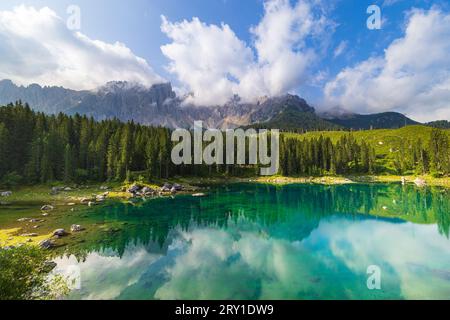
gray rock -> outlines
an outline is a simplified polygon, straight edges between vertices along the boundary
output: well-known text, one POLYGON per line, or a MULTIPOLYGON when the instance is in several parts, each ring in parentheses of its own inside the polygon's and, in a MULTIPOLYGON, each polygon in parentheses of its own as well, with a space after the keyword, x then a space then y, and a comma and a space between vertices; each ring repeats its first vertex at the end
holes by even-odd
POLYGON ((71 232, 80 232, 84 230, 84 228, 80 225, 75 225, 75 224, 71 226, 71 232))
POLYGON ((26 222, 30 220, 30 218, 21 218, 16 221, 20 222, 26 222))
POLYGON ((65 187, 67 188, 64 188, 64 191, 68 192, 73 191, 73 189, 69 187, 65 187))
POLYGON ((134 184, 129 188, 128 188, 127 192, 130 193, 134 194, 138 193, 141 189, 141 186, 137 185, 138 184, 134 184))
POLYGON ((174 184, 173 187, 177 192, 180 191, 184 190, 183 189, 183 186, 179 184, 174 184))
POLYGON ((47 211, 52 210, 55 208, 51 205, 45 205, 41 207, 42 212, 43 211, 47 211))
POLYGON ((55 245, 54 241, 50 240, 51 239, 48 239, 41 241, 39 244, 40 247, 44 249, 49 249, 55 246, 55 245))
POLYGON ((12 191, 4 191, 6 192, 1 192, 0 195, 2 197, 10 197, 12 195, 12 191))
POLYGON ((107 186, 102 186, 101 185, 100 190, 107 190, 110 188, 107 186))
POLYGON ((54 230, 52 234, 54 235, 52 236, 55 236, 62 237, 67 235, 67 232, 63 229, 58 229, 54 230))

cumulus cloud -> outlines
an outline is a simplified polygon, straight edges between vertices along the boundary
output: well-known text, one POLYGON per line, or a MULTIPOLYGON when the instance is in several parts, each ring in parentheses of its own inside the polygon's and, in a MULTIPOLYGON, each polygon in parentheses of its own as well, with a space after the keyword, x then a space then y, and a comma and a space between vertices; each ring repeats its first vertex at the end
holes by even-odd
POLYGON ((0 11, 0 79, 10 79, 19 84, 27 85, 34 82, 45 85, 59 85, 75 89, 92 89, 109 81, 118 80, 130 81, 148 85, 163 81, 163 79, 155 73, 145 60, 137 56, 127 47, 123 44, 118 42, 112 44, 92 39, 79 32, 74 32, 67 29, 65 21, 49 8, 45 7, 39 10, 29 6, 19 6, 10 11, 0 11))
POLYGON ((376 56, 361 62, 354 66, 343 70, 332 80, 327 83, 324 90, 325 94, 326 105, 339 105, 350 110, 368 113, 395 110, 405 113, 415 119, 425 121, 434 120, 438 118, 450 119, 450 53, 450 15, 443 12, 435 7, 427 11, 414 10, 409 13, 404 36, 392 42, 384 52, 383 56, 376 56))
POLYGON ((161 47, 162 52, 171 61, 168 68, 171 73, 175 74, 188 91, 193 93, 191 101, 197 104, 223 104, 234 95, 238 95, 245 100, 251 100, 264 95, 274 96, 285 93, 298 87, 304 79, 310 65, 315 61, 317 54, 309 44, 320 38, 331 25, 326 19, 320 6, 314 8, 309 1, 301 0, 294 5, 287 0, 267 0, 264 4, 264 15, 259 24, 250 29, 255 42, 251 45, 240 40, 228 25, 208 25, 195 18, 173 23, 163 17, 161 29, 173 42, 161 47))

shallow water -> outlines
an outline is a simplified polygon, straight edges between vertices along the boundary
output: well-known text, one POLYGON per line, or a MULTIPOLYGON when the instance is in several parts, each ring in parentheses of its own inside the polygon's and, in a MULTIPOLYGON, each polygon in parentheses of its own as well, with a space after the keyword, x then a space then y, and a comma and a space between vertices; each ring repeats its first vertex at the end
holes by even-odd
POLYGON ((133 204, 111 203, 106 206, 95 208, 92 212, 72 215, 70 220, 90 227, 85 238, 66 246, 66 255, 55 260, 58 264, 57 272, 80 278, 70 298, 97 299, 432 299, 450 299, 450 193, 440 188, 420 190, 412 186, 388 185, 343 185, 339 186, 295 185, 280 187, 261 185, 237 184, 213 188, 205 199, 183 196, 140 201, 133 204), (368 266, 376 266, 380 272, 381 290, 368 290, 368 266))

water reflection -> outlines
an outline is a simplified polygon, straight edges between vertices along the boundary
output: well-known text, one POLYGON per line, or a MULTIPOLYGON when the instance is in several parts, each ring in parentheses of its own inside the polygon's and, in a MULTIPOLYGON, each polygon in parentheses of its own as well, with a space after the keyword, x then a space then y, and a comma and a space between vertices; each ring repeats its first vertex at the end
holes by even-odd
POLYGON ((69 256, 57 259, 60 269, 76 264, 81 267, 82 289, 73 293, 73 298, 104 299, 338 299, 449 298, 450 292, 449 194, 440 189, 417 190, 411 187, 378 185, 326 186, 289 186, 280 188, 256 185, 235 185, 216 189, 207 198, 197 199, 190 197, 156 200, 133 205, 114 204, 86 215, 83 222, 106 228, 100 232, 91 232, 91 239, 70 247, 69 256), (366 268, 374 263, 382 268, 382 290, 373 292, 366 288, 366 268))

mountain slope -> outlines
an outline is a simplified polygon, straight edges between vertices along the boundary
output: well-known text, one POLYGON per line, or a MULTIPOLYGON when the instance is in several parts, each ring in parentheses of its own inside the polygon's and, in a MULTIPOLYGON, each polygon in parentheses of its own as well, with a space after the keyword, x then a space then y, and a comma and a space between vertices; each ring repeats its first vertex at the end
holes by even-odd
POLYGON ((371 115, 353 114, 347 115, 340 118, 336 118, 330 119, 328 121, 340 126, 350 129, 357 130, 382 129, 392 129, 399 128, 403 127, 407 125, 415 125, 419 124, 419 123, 407 117, 402 114, 394 112, 384 112, 386 113, 370 114, 371 115))
POLYGON ((342 129, 342 127, 327 121, 321 118, 316 114, 314 109, 306 103, 306 101, 296 96, 288 95, 276 99, 275 103, 269 108, 265 107, 261 108, 261 111, 255 113, 255 115, 252 119, 253 124, 247 127, 257 128, 278 129, 285 131, 295 131, 326 130, 335 130, 342 129))

